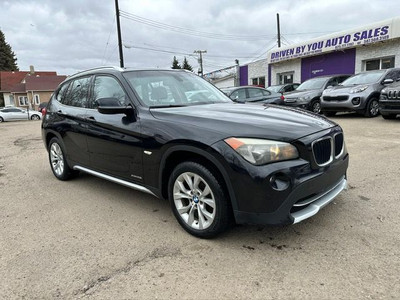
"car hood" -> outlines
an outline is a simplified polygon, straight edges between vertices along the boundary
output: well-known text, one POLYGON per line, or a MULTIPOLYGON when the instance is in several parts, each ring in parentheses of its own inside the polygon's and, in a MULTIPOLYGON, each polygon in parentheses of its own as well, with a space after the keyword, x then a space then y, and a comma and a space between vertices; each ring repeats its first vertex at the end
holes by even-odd
POLYGON ((358 87, 365 86, 371 87, 371 84, 358 84, 360 85, 356 85, 340 86, 342 85, 335 86, 325 90, 324 93, 324 95, 330 94, 349 94, 350 92, 350 90, 352 90, 358 87))
POLYGON ((285 93, 284 92, 284 97, 287 98, 297 98, 309 96, 317 95, 321 93, 323 91, 319 90, 304 90, 300 91, 296 91, 285 93))
POLYGON ((217 131, 220 140, 231 136, 242 137, 264 138, 285 141, 292 141, 311 134, 336 126, 337 124, 321 116, 310 113, 306 111, 286 107, 271 105, 243 104, 228 103, 224 104, 213 104, 193 106, 150 109, 152 114, 156 119, 172 122, 181 126, 192 126, 197 127, 197 134, 211 132, 215 135, 217 131))

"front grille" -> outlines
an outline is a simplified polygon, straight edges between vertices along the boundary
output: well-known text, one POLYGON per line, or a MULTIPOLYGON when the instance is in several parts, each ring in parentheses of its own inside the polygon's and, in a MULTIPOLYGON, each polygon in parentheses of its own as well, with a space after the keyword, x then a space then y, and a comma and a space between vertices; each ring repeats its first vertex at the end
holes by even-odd
POLYGON ((312 148, 315 161, 319 166, 324 166, 330 163, 333 159, 333 141, 331 137, 326 137, 321 139, 317 140, 312 143, 312 148))
POLYGON ((393 90, 395 91, 389 91, 388 94, 388 99, 400 99, 400 91, 393 90))
POLYGON ((343 133, 339 133, 334 136, 334 142, 335 156, 336 158, 340 156, 342 153, 344 149, 344 140, 343 133))
POLYGON ((349 96, 345 95, 341 95, 343 96, 324 96, 323 99, 325 101, 345 101, 349 99, 349 96))

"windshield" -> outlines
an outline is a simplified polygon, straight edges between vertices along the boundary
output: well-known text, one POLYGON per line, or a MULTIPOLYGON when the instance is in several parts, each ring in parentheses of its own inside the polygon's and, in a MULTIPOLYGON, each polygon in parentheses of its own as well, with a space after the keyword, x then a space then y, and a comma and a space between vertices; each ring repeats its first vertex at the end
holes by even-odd
POLYGON ((361 73, 355 75, 342 82, 341 85, 346 86, 352 85, 367 84, 374 83, 378 81, 385 72, 384 70, 380 70, 378 71, 377 71, 361 73))
POLYGON ((143 104, 149 107, 159 107, 182 106, 228 102, 232 102, 227 96, 211 84, 200 77, 190 73, 185 72, 167 71, 165 70, 161 71, 155 70, 153 71, 136 71, 124 72, 123 75, 140 98, 143 104))
POLYGON ((326 77, 322 78, 316 78, 310 79, 302 83, 296 90, 309 90, 322 89, 327 79, 326 77))
POLYGON ((268 90, 274 92, 279 92, 279 90, 284 86, 280 85, 274 85, 276 86, 272 86, 265 88, 268 90))

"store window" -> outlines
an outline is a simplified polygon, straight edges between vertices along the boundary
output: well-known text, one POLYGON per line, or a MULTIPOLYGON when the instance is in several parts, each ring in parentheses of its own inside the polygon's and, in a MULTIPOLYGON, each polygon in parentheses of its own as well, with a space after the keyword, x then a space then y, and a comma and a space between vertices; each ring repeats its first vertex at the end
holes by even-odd
POLYGON ((252 85, 258 86, 265 87, 265 76, 262 77, 252 78, 252 85))
POLYGON ((365 61, 365 71, 373 70, 377 70, 384 69, 393 68, 395 64, 395 58, 393 57, 387 57, 389 58, 384 58, 369 60, 365 61))
POLYGON ((278 74, 278 80, 279 84, 293 83, 294 72, 289 72, 287 73, 282 73, 278 74))
POLYGON ((27 96, 20 96, 18 97, 19 103, 19 105, 22 106, 28 106, 28 100, 27 96))

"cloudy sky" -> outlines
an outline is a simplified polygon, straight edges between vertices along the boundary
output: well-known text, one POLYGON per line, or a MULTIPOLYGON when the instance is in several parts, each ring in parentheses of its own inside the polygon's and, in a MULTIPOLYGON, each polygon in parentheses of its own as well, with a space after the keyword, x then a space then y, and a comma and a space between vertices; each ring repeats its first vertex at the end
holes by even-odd
MULTIPOLYGON (((266 57, 266 52, 276 46, 276 13, 280 14, 282 40, 283 46, 331 33, 369 24, 394 17, 400 16, 398 0, 375 1, 355 0, 328 0, 322 1, 300 0, 249 0, 245 1, 233 0, 147 0, 119 0, 125 66, 136 68, 170 68, 174 54, 181 63, 185 55, 196 71, 199 65, 194 50, 208 50, 204 57, 204 67, 206 72, 233 65, 236 58, 243 64, 266 57)), ((68 75, 84 69, 106 65, 119 65, 114 0, 0 0, 0 27, 17 57, 20 70, 28 70, 30 65, 34 65, 36 70, 49 71, 56 70, 59 74, 68 75)))

